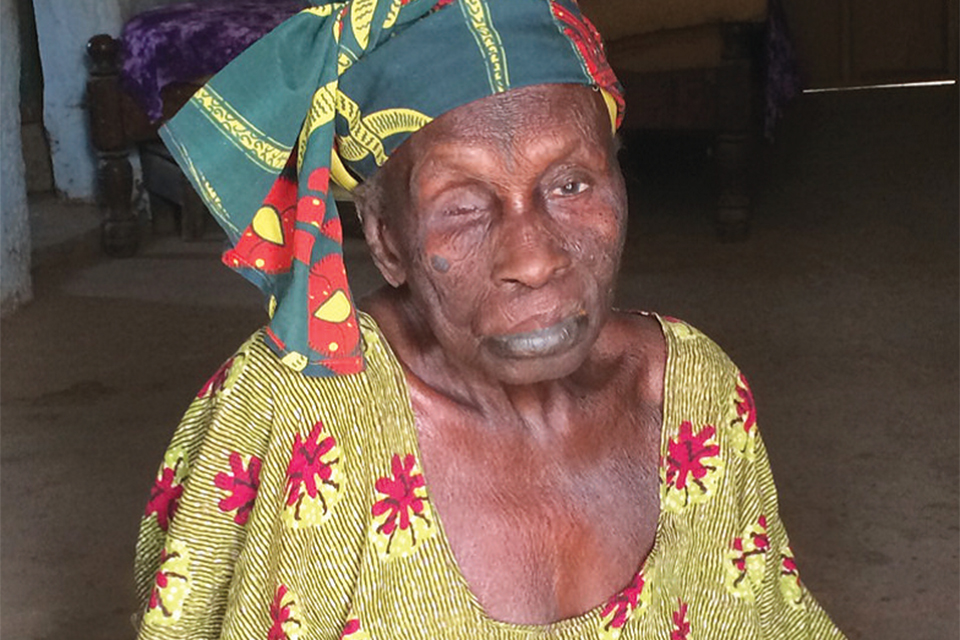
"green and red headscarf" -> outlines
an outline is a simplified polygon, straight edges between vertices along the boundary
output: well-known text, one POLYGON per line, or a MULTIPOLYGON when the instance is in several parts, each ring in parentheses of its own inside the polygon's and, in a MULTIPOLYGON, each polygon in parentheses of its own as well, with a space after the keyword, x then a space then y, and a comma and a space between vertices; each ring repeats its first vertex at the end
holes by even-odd
POLYGON ((270 317, 266 340, 287 365, 309 376, 352 374, 363 369, 359 327, 343 263, 341 226, 330 187, 331 179, 349 190, 374 173, 412 133, 447 111, 485 97, 528 85, 564 83, 589 85, 602 90, 616 128, 623 115, 622 91, 606 60, 599 35, 572 0, 352 0, 348 2, 316 2, 253 45, 204 86, 161 131, 162 138, 227 235, 232 247, 223 256, 224 262, 258 286, 268 298, 270 317))

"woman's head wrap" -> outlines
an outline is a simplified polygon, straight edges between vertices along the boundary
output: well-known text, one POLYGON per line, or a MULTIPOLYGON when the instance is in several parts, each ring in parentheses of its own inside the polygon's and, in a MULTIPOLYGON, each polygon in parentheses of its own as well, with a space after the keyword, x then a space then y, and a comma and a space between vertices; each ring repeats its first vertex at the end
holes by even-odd
POLYGON ((253 45, 204 86, 161 131, 162 138, 227 235, 232 247, 223 256, 224 262, 258 286, 267 295, 271 320, 265 338, 287 365, 308 375, 324 376, 353 373, 363 369, 359 329, 342 257, 342 230, 329 184, 331 179, 349 189, 376 171, 402 142, 433 119, 457 107, 494 94, 529 85, 569 83, 601 88, 615 127, 623 117, 622 91, 604 56, 600 37, 572 0, 353 0, 343 3, 316 2, 253 45))

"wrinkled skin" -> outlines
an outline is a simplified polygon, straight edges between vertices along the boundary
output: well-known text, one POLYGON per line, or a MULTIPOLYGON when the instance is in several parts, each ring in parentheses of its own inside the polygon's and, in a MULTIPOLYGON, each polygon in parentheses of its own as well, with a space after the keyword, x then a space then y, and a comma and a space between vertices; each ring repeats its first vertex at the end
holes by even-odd
POLYGON ((361 303, 377 320, 404 367, 416 421, 427 486, 461 572, 488 615, 509 623, 545 624, 586 612, 626 587, 652 547, 659 510, 657 480, 665 350, 662 334, 654 319, 612 311, 613 289, 624 240, 626 198, 606 110, 599 94, 584 86, 543 85, 514 90, 454 109, 412 136, 381 169, 383 211, 359 201, 366 235, 378 267, 390 285, 361 303))

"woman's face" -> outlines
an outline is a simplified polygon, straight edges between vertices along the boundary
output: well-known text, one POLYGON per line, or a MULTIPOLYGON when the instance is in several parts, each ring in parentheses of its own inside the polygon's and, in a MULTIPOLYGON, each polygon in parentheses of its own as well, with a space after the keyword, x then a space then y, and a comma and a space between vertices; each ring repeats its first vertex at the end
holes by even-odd
POLYGON ((537 85, 486 98, 450 111, 411 137, 384 167, 385 225, 397 254, 394 273, 385 273, 389 281, 406 283, 416 310, 449 359, 507 384, 525 384, 567 376, 583 365, 609 313, 625 230, 626 197, 614 150, 610 122, 601 95, 587 87, 568 85, 537 85))

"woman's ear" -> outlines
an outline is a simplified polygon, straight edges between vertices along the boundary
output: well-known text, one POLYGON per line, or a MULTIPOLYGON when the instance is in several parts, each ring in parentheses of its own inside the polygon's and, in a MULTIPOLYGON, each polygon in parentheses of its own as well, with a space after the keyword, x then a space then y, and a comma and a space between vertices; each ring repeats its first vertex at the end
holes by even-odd
POLYGON ((390 224, 386 218, 381 206, 377 206, 380 198, 367 199, 362 197, 356 199, 356 207, 361 220, 364 235, 374 262, 383 277, 392 287, 397 288, 406 283, 406 262, 400 249, 400 243, 396 240, 396 224, 390 224))

